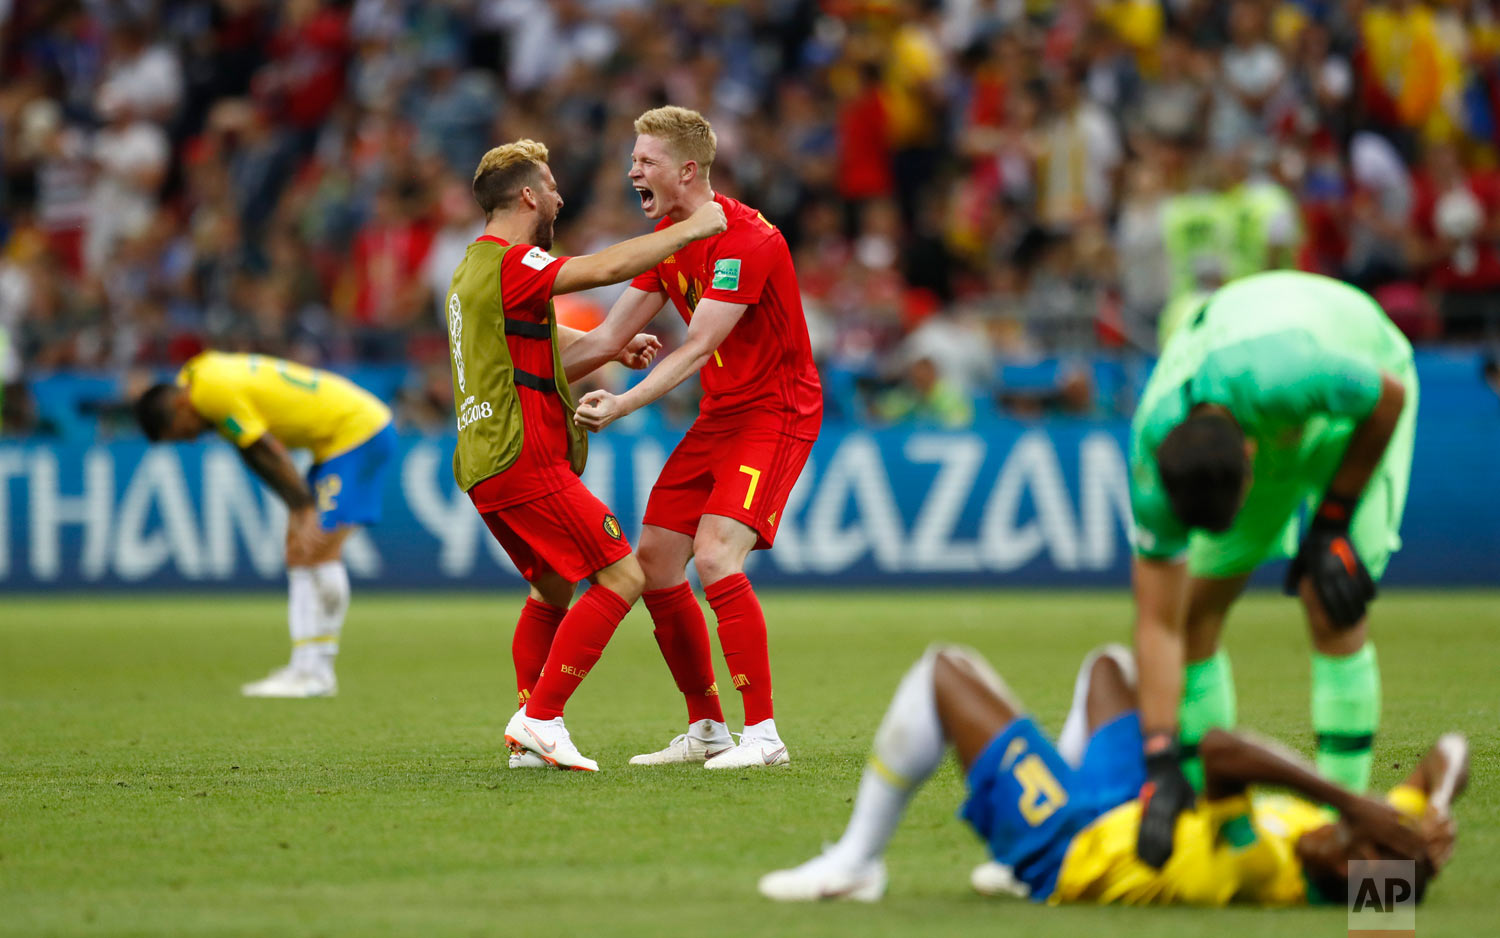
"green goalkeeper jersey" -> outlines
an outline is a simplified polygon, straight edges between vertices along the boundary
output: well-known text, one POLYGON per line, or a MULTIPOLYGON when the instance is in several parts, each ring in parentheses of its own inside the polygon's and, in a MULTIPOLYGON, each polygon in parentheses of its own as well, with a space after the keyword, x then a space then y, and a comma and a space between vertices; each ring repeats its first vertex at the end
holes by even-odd
POLYGON ((1372 411, 1381 392, 1381 370, 1404 375, 1411 367, 1412 347, 1375 302, 1362 291, 1321 275, 1279 271, 1249 276, 1221 288, 1172 335, 1145 388, 1132 424, 1130 454, 1131 496, 1136 554, 1152 558, 1171 558, 1185 552, 1189 531, 1174 517, 1161 480, 1155 452, 1167 434, 1184 419, 1194 405, 1207 403, 1225 406, 1256 447, 1252 483, 1286 484, 1310 462, 1308 455, 1341 435, 1344 439, 1372 411))

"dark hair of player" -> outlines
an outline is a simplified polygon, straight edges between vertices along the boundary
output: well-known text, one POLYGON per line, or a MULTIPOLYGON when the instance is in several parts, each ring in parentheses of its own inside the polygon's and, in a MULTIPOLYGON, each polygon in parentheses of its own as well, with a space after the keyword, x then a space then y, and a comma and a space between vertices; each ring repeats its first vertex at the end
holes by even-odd
POLYGON ((177 387, 170 383, 158 383, 146 390, 137 400, 134 407, 136 417, 144 434, 152 442, 160 441, 173 419, 172 401, 177 387))
POLYGON ((522 160, 494 169, 488 169, 481 172, 474 179, 472 189, 477 202, 485 214, 486 220, 490 219, 495 211, 508 206, 516 200, 524 187, 540 185, 540 167, 536 162, 522 160))
MULTIPOLYGON (((1325 904, 1348 905, 1350 880, 1346 869, 1341 870, 1304 862, 1304 872, 1311 889, 1316 892, 1318 900, 1325 904)), ((1413 858, 1382 849, 1371 852, 1357 851, 1351 847, 1347 860, 1368 859, 1414 861, 1413 901, 1418 904, 1423 902, 1429 882, 1435 873, 1431 860, 1426 857, 1413 858)))
POLYGON ((1193 414, 1169 432, 1157 450, 1157 460, 1163 484, 1174 514, 1186 526, 1218 533, 1228 530, 1239 510, 1248 469, 1243 433, 1233 420, 1221 414, 1193 414))

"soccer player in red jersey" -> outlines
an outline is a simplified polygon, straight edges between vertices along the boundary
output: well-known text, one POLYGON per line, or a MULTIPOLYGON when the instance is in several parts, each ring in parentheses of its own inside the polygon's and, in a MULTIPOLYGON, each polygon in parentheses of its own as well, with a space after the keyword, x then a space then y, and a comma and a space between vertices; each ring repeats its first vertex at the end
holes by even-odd
POLYGON ((670 231, 706 204, 722 205, 729 225, 725 233, 690 244, 636 278, 609 314, 617 329, 633 334, 670 300, 689 325, 683 345, 663 358, 641 383, 621 395, 595 390, 581 399, 574 421, 594 432, 648 404, 697 373, 704 389, 699 417, 664 466, 646 507, 639 555, 655 637, 687 705, 689 728, 663 750, 633 757, 631 764, 703 762, 708 769, 784 765, 790 760, 775 725, 766 627, 762 609, 743 571, 750 550, 771 548, 780 514, 808 456, 821 424, 822 395, 791 257, 783 235, 755 209, 713 191, 708 178, 717 142, 708 121, 692 110, 663 106, 639 117, 630 178, 648 218, 658 219, 657 232, 670 231), (718 633, 728 670, 745 706, 744 733, 736 746, 727 730, 715 683, 706 622, 684 573, 692 559, 718 621, 718 633))
POLYGON ((521 707, 505 727, 514 767, 543 764, 595 772, 597 763, 579 753, 562 721, 563 706, 598 659, 617 626, 641 593, 644 577, 616 518, 578 479, 588 452, 586 434, 569 419, 573 406, 569 382, 615 358, 643 367, 659 346, 654 337, 618 332, 618 322, 584 333, 558 328, 550 297, 616 282, 639 273, 693 241, 725 230, 723 211, 709 204, 677 227, 626 241, 592 255, 569 258, 550 255, 555 218, 563 202, 549 168, 546 147, 524 139, 487 152, 477 168, 472 188, 488 223, 454 273, 446 303, 458 430, 454 476, 531 587, 512 645, 521 707), (586 579, 593 585, 569 608, 577 582, 586 579))

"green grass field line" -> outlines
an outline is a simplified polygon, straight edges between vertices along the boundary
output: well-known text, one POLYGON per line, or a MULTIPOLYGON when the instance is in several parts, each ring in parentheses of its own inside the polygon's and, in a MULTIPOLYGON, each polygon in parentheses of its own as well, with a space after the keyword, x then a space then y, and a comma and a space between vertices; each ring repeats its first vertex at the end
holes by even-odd
MULTIPOLYGON (((508 644, 521 595, 398 596, 356 592, 339 665, 341 696, 331 701, 243 701, 236 689, 283 661, 286 647, 283 600, 267 594, 0 599, 0 935, 902 935, 1188 935, 1344 936, 1343 910, 1053 909, 974 896, 966 882, 981 845, 954 817, 963 786, 951 762, 919 797, 890 851, 890 895, 879 906, 775 906, 753 892, 760 872, 802 861, 841 831, 872 732, 900 675, 930 640, 954 640, 983 650, 1050 729, 1059 726, 1082 653, 1105 640, 1128 641, 1129 597, 1109 592, 784 592, 763 597, 771 632, 779 723, 794 761, 785 771, 717 774, 696 768, 630 769, 625 760, 680 733, 684 713, 641 610, 634 610, 569 708, 569 725, 581 749, 601 762, 601 774, 507 771, 499 735, 514 706, 508 644)), ((1374 625, 1386 690, 1376 784, 1393 783, 1441 730, 1459 728, 1473 740, 1474 782, 1459 811, 1459 855, 1418 913, 1418 935, 1494 935, 1499 863, 1500 592, 1391 593, 1376 603, 1374 625)), ((1254 594, 1233 614, 1228 635, 1245 723, 1309 751, 1307 641, 1294 603, 1271 594, 1254 594)), ((726 690, 726 711, 736 718, 740 702, 726 690)))

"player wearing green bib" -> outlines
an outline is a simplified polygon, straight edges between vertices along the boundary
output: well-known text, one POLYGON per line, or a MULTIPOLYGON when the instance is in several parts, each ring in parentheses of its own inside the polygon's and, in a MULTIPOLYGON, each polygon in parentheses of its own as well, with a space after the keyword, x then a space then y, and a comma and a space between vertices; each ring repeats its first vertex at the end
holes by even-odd
POLYGON ((1258 566, 1269 560, 1293 557, 1285 585, 1302 600, 1312 636, 1312 720, 1318 743, 1317 767, 1327 776, 1358 791, 1367 787, 1380 705, 1379 674, 1364 612, 1399 538, 1413 448, 1418 389, 1410 345, 1369 295, 1330 278, 1297 272, 1273 272, 1249 276, 1220 289, 1174 333, 1147 384, 1132 426, 1130 461, 1134 539, 1133 582, 1137 611, 1135 628, 1149 779, 1138 847, 1143 859, 1159 867, 1171 853, 1174 819, 1194 798, 1186 773, 1200 775, 1194 745, 1210 727, 1234 725, 1236 704, 1229 663, 1218 642, 1228 610, 1258 566), (1303 507, 1312 511, 1305 529, 1300 522, 1303 507))

